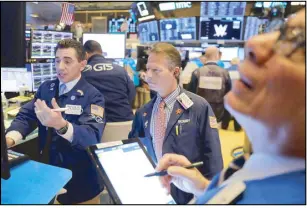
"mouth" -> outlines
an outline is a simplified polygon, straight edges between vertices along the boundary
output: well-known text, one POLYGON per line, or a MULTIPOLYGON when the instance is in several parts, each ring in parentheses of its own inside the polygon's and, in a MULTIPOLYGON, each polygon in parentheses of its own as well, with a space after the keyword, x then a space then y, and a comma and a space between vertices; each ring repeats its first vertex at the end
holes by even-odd
POLYGON ((251 89, 249 90, 253 89, 253 86, 250 80, 245 76, 243 75, 245 74, 240 73, 240 79, 237 81, 239 81, 243 84, 249 89, 251 89))
POLYGON ((63 78, 67 75, 63 73, 57 73, 58 77, 63 78))

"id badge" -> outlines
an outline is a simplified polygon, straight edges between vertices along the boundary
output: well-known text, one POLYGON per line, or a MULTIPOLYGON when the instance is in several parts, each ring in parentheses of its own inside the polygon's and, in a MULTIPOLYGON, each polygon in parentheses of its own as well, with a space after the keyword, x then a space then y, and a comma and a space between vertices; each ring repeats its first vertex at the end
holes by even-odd
POLYGON ((183 93, 177 97, 177 101, 182 105, 185 110, 189 108, 194 104, 192 100, 184 93, 183 93))
POLYGON ((66 105, 66 109, 67 108, 69 109, 65 111, 65 114, 70 115, 81 115, 83 111, 81 105, 66 105))

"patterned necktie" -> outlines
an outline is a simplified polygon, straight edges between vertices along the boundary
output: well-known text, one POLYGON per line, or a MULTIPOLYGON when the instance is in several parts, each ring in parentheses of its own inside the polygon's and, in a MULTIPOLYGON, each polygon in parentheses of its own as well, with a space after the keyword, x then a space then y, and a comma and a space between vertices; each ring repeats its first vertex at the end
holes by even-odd
POLYGON ((159 105, 159 107, 157 113, 155 117, 154 141, 154 145, 156 157, 158 161, 162 156, 162 148, 165 135, 166 127, 166 113, 164 109, 165 105, 165 102, 162 100, 159 105))
POLYGON ((67 87, 66 88, 66 84, 62 83, 64 84, 60 84, 59 92, 59 96, 62 96, 60 95, 64 94, 65 91, 67 87))

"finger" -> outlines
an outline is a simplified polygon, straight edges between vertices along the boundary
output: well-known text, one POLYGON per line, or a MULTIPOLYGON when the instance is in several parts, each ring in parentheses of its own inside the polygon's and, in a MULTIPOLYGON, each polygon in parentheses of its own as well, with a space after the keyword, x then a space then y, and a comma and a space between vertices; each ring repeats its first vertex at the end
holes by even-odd
POLYGON ((194 168, 192 169, 188 169, 178 166, 170 166, 167 170, 168 174, 174 177, 175 177, 183 179, 189 179, 191 180, 195 178, 197 174, 197 172, 198 170, 194 168))
POLYGON ((40 100, 38 98, 34 104, 37 109, 37 111, 40 111, 41 110, 40 107, 41 109, 40 104, 40 100))
POLYGON ((191 163, 187 158, 181 155, 173 154, 165 154, 161 159, 158 164, 156 168, 157 171, 165 170, 170 166, 176 164, 181 166, 190 165, 191 163))
POLYGON ((60 108, 55 99, 54 97, 51 102, 52 103, 52 107, 55 109, 60 108))

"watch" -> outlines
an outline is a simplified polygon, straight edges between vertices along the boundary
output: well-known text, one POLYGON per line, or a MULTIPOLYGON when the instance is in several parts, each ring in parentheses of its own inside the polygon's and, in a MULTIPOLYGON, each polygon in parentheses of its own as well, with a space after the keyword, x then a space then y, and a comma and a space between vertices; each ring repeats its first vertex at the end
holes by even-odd
POLYGON ((55 131, 60 135, 63 135, 67 132, 68 128, 68 122, 66 122, 66 125, 58 130, 55 131))

